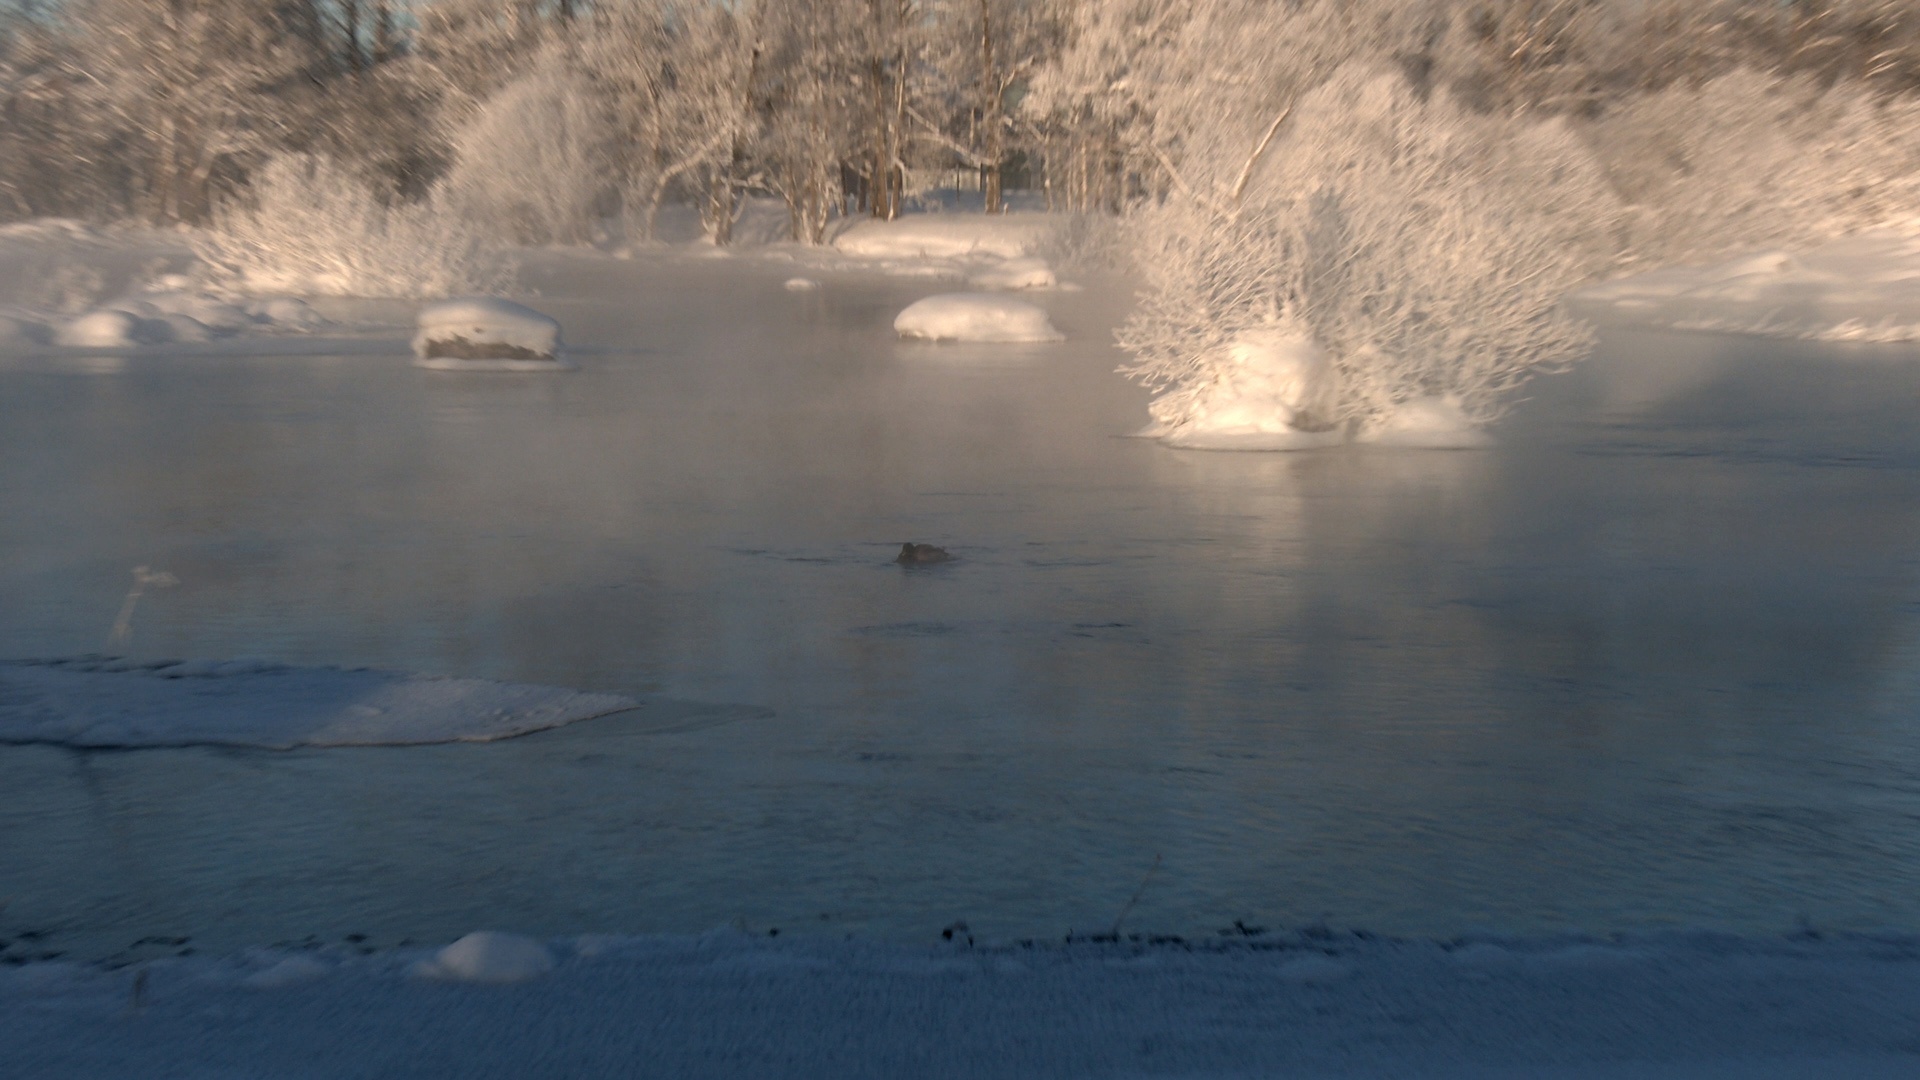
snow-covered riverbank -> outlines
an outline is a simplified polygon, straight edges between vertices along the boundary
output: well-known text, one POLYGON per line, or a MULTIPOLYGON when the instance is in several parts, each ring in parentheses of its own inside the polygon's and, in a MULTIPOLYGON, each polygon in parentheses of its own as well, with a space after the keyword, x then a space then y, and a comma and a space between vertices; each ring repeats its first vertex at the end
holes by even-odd
POLYGON ((346 950, 173 960, 114 970, 47 962, 0 970, 0 1034, 12 1076, 114 1078, 261 1076, 552 1077, 1182 1077, 1663 1078, 1890 1078, 1920 1075, 1920 944, 1910 939, 1762 940, 1679 936, 1610 942, 1567 940, 1436 944, 1310 933, 1202 943, 1080 942, 969 948, 955 942, 911 946, 719 932, 697 937, 583 938, 549 944, 558 967, 515 985, 465 984, 419 973, 420 949, 358 955, 346 950))

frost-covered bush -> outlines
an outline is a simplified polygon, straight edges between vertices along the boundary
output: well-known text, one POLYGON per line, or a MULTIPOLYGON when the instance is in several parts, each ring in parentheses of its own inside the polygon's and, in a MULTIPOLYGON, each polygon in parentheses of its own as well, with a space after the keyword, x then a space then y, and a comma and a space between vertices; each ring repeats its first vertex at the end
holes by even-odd
POLYGON ((445 197, 479 227, 495 228, 503 241, 522 244, 565 243, 585 241, 613 186, 609 153, 610 121, 590 84, 551 61, 492 95, 452 137, 456 161, 442 183, 445 197))
POLYGON ((211 287, 237 293, 284 292, 352 296, 431 297, 502 290, 512 279, 512 270, 495 247, 488 243, 440 197, 384 206, 357 174, 324 158, 283 157, 272 160, 254 175, 250 203, 223 207, 210 227, 193 238, 211 287))
POLYGON ((1248 393, 1273 398, 1269 427, 1309 432, 1346 429, 1363 436, 1410 402, 1439 398, 1470 422, 1498 416, 1507 394, 1536 371, 1576 359, 1590 346, 1590 330, 1558 308, 1560 296, 1610 262, 1619 208, 1589 150, 1563 124, 1472 113, 1438 91, 1423 99, 1398 71, 1350 63, 1298 99, 1264 144, 1260 127, 1211 128, 1196 120, 1173 194, 1132 218, 1133 260, 1148 285, 1120 340, 1136 357, 1126 370, 1162 393, 1151 409, 1165 434, 1244 425, 1248 393), (1326 363, 1301 366, 1301 357, 1322 355, 1326 363), (1260 369, 1268 363, 1291 365, 1285 373, 1260 369))
POLYGON ((1824 90, 1805 79, 1786 79, 1742 69, 1696 87, 1679 85, 1625 100, 1592 124, 1587 132, 1616 189, 1634 209, 1633 254, 1637 260, 1657 262, 1710 257, 1733 248, 1804 245, 1920 213, 1920 104, 1910 99, 1883 99, 1856 83, 1842 83, 1824 90))

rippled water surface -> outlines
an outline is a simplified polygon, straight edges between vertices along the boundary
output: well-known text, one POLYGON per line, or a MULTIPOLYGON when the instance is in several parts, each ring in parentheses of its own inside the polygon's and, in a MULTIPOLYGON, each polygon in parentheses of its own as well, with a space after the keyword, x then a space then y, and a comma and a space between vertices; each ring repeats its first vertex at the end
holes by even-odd
POLYGON ((0 361, 0 657, 99 652, 137 565, 169 570, 182 584, 142 598, 127 650, 139 656, 233 657, 400 668, 666 695, 698 705, 482 746, 282 752, 199 749, 79 753, 44 745, 0 748, 0 935, 10 948, 108 956, 304 939, 443 940, 483 925, 543 933, 751 928, 925 938, 957 919, 990 939, 1129 929, 1188 934, 1318 922, 1405 934, 1649 929, 1920 928, 1920 354, 1614 331, 1576 373, 1538 381, 1487 452, 1184 453, 1123 436, 1143 422, 1145 394, 1111 374, 1122 289, 1044 295, 1069 343, 1013 348, 897 344, 887 324, 927 283, 830 278, 819 293, 785 293, 777 266, 558 260, 541 269, 549 308, 588 349, 571 376, 463 376, 419 371, 363 341, 335 356, 0 361), (905 571, 889 561, 904 540, 943 544, 955 562, 905 571))

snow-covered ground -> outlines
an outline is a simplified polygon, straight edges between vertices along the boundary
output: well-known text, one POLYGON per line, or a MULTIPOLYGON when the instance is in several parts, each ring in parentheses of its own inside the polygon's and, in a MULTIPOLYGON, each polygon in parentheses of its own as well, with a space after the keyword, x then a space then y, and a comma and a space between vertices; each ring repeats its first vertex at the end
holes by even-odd
POLYGON ((1266 1077, 1467 1080, 1889 1080, 1920 1075, 1920 944, 1908 939, 1770 940, 1687 938, 1426 943, 1307 934, 1195 943, 1119 941, 966 947, 962 929, 951 943, 911 946, 718 932, 692 937, 584 937, 541 944, 505 936, 469 939, 438 954, 419 948, 361 955, 351 947, 163 960, 115 970, 50 962, 0 970, 0 1035, 11 1076, 146 1080, 156 1076, 661 1077, 1266 1077))
POLYGON ((1627 322, 1659 327, 1839 342, 1893 343, 1920 340, 1920 221, 1838 239, 1803 252, 1774 250, 1752 253, 1709 265, 1660 268, 1585 288, 1572 297, 1577 307, 1602 311, 1627 322))

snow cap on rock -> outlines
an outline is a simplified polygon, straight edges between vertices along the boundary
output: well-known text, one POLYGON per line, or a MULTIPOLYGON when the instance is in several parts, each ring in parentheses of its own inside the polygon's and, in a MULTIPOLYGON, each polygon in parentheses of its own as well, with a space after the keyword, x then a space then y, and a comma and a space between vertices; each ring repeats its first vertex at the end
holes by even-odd
POLYGON ((512 369, 531 361, 551 366, 560 358, 560 324, 547 315, 511 301, 494 297, 467 297, 427 304, 417 316, 418 330, 412 344, 416 357, 425 367, 460 366, 512 369), (436 363, 454 360, 457 364, 436 363))
POLYGON ((894 328, 903 338, 998 343, 1057 342, 1065 337, 1052 325, 1046 312, 1034 304, 1001 295, 978 293, 952 293, 927 297, 907 307, 896 317, 894 328))

